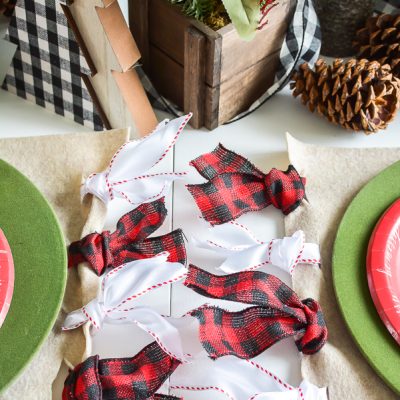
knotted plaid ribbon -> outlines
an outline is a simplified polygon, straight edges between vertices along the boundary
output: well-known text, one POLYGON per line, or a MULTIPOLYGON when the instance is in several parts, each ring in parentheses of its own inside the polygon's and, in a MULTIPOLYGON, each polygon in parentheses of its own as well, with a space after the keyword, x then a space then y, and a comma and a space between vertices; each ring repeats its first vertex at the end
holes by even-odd
POLYGON ((197 158, 190 163, 208 182, 201 184, 187 185, 188 189, 194 198, 205 219, 213 225, 220 224, 233 220, 247 212, 260 210, 272 204, 275 207, 281 209, 285 216, 298 207, 305 196, 305 179, 301 177, 293 166, 289 164, 288 171, 281 171, 274 168, 268 174, 264 174, 245 158, 219 144, 216 149, 197 158))
POLYGON ((157 343, 153 342, 142 350, 135 356, 131 358, 99 359, 99 356, 93 356, 76 366, 66 379, 62 396, 62 400, 100 400, 104 399, 115 400, 172 399, 178 399, 174 397, 154 394, 179 365, 179 361, 171 357, 163 351, 157 343))
POLYGON ((189 313, 200 321, 199 335, 203 346, 211 358, 216 358, 227 355, 234 355, 238 357, 248 359, 256 356, 280 340, 290 336, 297 336, 296 343, 299 350, 306 354, 316 353, 326 342, 328 333, 322 312, 318 303, 311 298, 301 301, 292 289, 291 289, 278 278, 272 275, 258 271, 248 271, 222 276, 217 276, 191 265, 184 285, 207 297, 257 305, 238 312, 230 312, 217 307, 205 306, 189 313))
POLYGON ((186 264, 186 254, 183 233, 180 229, 159 237, 147 238, 163 224, 167 214, 167 210, 164 203, 164 198, 152 202, 143 204, 121 217, 117 224, 116 232, 105 231, 101 233, 91 233, 79 241, 73 242, 69 247, 69 268, 83 262, 88 262, 92 269, 100 276, 109 267, 115 267, 136 260, 153 257, 157 254, 165 251, 169 253, 168 261, 186 264))

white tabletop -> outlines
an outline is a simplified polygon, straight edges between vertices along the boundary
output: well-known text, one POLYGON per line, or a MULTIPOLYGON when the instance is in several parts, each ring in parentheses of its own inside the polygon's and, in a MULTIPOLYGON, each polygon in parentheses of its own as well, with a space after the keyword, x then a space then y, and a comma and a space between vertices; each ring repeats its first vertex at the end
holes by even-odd
MULTIPOLYGON (((285 89, 249 116, 237 122, 219 127, 213 131, 187 129, 181 136, 172 155, 161 167, 189 172, 186 182, 195 183, 203 180, 188 164, 190 160, 203 153, 210 151, 220 142, 227 147, 247 157, 261 169, 266 172, 273 167, 286 170, 288 162, 285 139, 285 133, 289 132, 297 138, 308 143, 347 147, 390 147, 399 145, 400 116, 386 130, 369 136, 344 130, 329 123, 317 115, 312 114, 297 100, 292 97, 288 88, 285 89)), ((83 131, 87 129, 4 91, 0 89, 0 137, 31 136, 83 131)), ((103 357, 132 356, 153 339, 133 326, 115 327, 107 326, 94 340, 93 352, 103 357)), ((177 182, 169 199, 169 219, 163 230, 155 233, 159 234, 179 227, 184 230, 186 237, 206 235, 205 229, 198 222, 199 212, 193 200, 187 191, 183 182, 177 182)), ((255 359, 294 386, 300 382, 300 356, 291 338, 277 344, 255 359)), ((145 302, 162 312, 178 316, 208 300, 201 297, 180 284, 176 284, 173 288, 149 297, 145 302)), ((241 216, 240 221, 251 229, 261 240, 267 240, 284 235, 282 214, 277 210, 270 207, 262 211, 241 216)), ((189 262, 206 269, 216 266, 219 260, 212 254, 204 250, 200 250, 188 244, 189 262)), ((0 80, 12 51, 0 42, 0 80)), ((108 223, 110 226, 130 207, 116 203, 113 207, 108 223)), ((281 271, 268 266, 268 271, 277 275, 290 285, 290 278, 281 271)), ((201 399, 210 398, 209 394, 194 394, 184 393, 186 399, 201 399)), ((224 395, 212 394, 213 399, 224 399, 224 395)))

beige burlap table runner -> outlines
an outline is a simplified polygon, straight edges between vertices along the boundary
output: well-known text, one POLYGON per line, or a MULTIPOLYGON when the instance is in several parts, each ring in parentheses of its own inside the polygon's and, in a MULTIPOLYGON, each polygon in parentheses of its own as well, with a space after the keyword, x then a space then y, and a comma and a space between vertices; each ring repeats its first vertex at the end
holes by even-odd
MULTIPOLYGON (((68 243, 96 230, 102 229, 106 213, 105 206, 97 199, 90 197, 83 207, 80 198, 80 185, 83 177, 93 172, 104 170, 116 150, 128 139, 129 131, 124 128, 100 133, 80 133, 67 135, 32 137, 0 140, 0 158, 14 166, 34 183, 54 208, 68 243)), ((81 307, 86 298, 86 287, 98 285, 98 277, 87 268, 79 267, 79 269, 69 271, 67 288, 61 313, 51 333, 38 353, 24 371, 0 397, 1 400, 47 400, 52 398, 52 384, 58 373, 63 360, 72 365, 81 362, 85 348, 85 339, 81 329, 69 332, 61 332, 60 327, 66 312, 81 307), (81 291, 84 286, 85 292, 81 291)))
POLYGON ((322 269, 300 266, 295 271, 292 285, 301 298, 313 297, 320 302, 325 315, 329 331, 329 341, 317 355, 302 357, 302 376, 318 386, 328 386, 330 400, 358 400, 362 399, 375 400, 389 400, 398 398, 375 373, 361 354, 346 327, 335 298, 332 279, 331 261, 333 244, 338 226, 347 207, 359 190, 372 178, 389 165, 400 159, 400 148, 365 148, 361 149, 335 148, 311 145, 300 142, 288 135, 288 149, 290 161, 307 180, 306 192, 308 199, 296 211, 285 217, 285 226, 286 234, 291 234, 298 229, 303 229, 309 241, 319 243, 321 248, 322 269))

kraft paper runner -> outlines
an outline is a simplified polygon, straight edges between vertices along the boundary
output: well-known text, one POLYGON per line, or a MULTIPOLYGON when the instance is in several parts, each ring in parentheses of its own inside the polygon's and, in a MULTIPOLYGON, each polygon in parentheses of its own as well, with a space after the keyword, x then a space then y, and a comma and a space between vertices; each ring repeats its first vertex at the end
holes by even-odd
MULTIPOLYGON (((126 128, 98 133, 81 133, 65 135, 4 139, 0 139, 0 157, 15 167, 34 183, 54 208, 63 230, 67 243, 78 239, 95 230, 102 230, 107 210, 99 200, 92 198, 87 199, 83 208, 80 199, 80 187, 82 176, 105 169, 116 150, 128 139, 129 132, 126 128)), ((67 286, 62 310, 51 333, 38 353, 16 381, 0 396, 0 400, 52 400, 52 384, 58 373, 64 358, 68 364, 73 365, 81 361, 85 351, 85 338, 81 329, 71 332, 61 332, 60 328, 66 313, 80 307, 87 302, 87 287, 95 291, 99 278, 87 268, 80 267, 69 272, 67 286)))
POLYGON ((329 341, 318 354, 302 358, 302 376, 318 386, 328 386, 330 400, 357 400, 361 399, 376 400, 389 400, 398 398, 383 382, 365 360, 352 339, 337 305, 333 287, 331 263, 333 245, 337 229, 345 210, 359 190, 372 178, 385 168, 400 159, 400 148, 367 148, 359 149, 324 147, 303 143, 287 135, 289 159, 302 176, 307 178, 306 192, 308 201, 304 201, 301 206, 285 218, 285 231, 288 236, 300 228, 304 231, 308 240, 320 244, 322 268, 301 265, 295 269, 293 277, 293 287, 300 298, 312 297, 319 301, 324 312, 329 330, 329 341))

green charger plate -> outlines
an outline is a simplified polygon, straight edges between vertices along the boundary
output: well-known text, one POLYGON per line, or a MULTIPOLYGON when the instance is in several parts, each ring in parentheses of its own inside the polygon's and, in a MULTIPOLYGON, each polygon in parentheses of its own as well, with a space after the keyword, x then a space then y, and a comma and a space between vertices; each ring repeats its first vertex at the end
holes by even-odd
POLYGON ((369 239, 376 224, 387 208, 400 197, 400 162, 396 162, 371 180, 356 196, 348 208, 340 224, 333 250, 333 281, 337 298, 342 314, 355 341, 365 357, 378 374, 396 393, 400 395, 400 375, 399 371, 400 359, 400 347, 391 336, 378 315, 369 292, 366 273, 366 258, 369 239))
POLYGON ((32 183, 23 175, 4 161, 0 160, 0 227, 4 232, 10 245, 14 261, 15 271, 15 279, 14 292, 9 311, 4 323, 0 330, 0 392, 6 388, 19 374, 36 353, 48 335, 55 321, 61 306, 66 283, 67 259, 64 238, 56 217, 49 204, 32 183))

